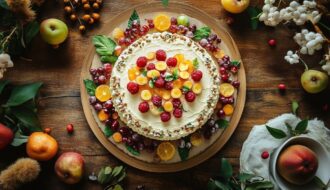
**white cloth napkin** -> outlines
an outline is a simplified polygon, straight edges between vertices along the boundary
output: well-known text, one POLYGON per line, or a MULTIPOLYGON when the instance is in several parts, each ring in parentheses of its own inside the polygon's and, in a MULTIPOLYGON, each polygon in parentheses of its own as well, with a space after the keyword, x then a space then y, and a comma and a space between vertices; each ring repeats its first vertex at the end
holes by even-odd
MULTIPOLYGON (((263 151, 268 151, 270 155, 273 150, 279 146, 285 141, 289 138, 277 139, 271 136, 268 131, 265 125, 257 125, 253 127, 248 137, 244 143, 241 151, 240 158, 240 172, 251 173, 262 177, 266 180, 270 180, 269 167, 269 159, 262 159, 261 155, 263 151)), ((307 129, 309 132, 303 135, 310 137, 319 142, 324 146, 330 154, 330 130, 326 128, 324 122, 319 120, 316 118, 312 120, 309 120, 307 129)), ((271 127, 280 129, 284 131, 288 134, 286 129, 285 123, 287 123, 294 127, 302 120, 296 116, 292 114, 283 114, 267 122, 267 125, 271 127)))

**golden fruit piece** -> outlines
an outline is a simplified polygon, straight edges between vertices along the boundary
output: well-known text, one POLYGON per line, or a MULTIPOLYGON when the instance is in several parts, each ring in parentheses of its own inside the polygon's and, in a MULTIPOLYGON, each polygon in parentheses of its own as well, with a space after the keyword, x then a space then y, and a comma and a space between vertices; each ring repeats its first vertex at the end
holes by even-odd
POLYGON ((225 54, 223 50, 219 50, 213 53, 213 54, 217 59, 221 59, 225 54))
POLYGON ((230 104, 226 104, 223 108, 223 110, 226 116, 228 116, 232 115, 234 111, 234 107, 230 104))
POLYGON ((191 81, 185 81, 183 84, 184 87, 190 89, 192 88, 193 84, 191 81))
POLYGON ((180 98, 182 95, 182 93, 180 89, 178 88, 173 88, 171 91, 171 96, 174 98, 180 98))
POLYGON ((55 156, 58 150, 58 144, 56 140, 51 136, 46 133, 40 132, 33 132, 29 137, 26 146, 26 151, 29 157, 35 159, 39 161, 45 161, 49 160, 55 156))
POLYGON ((182 71, 187 71, 189 67, 188 64, 182 63, 180 63, 179 66, 179 70, 182 71))
POLYGON ((110 87, 107 85, 101 85, 97 87, 95 91, 95 95, 97 99, 101 102, 104 102, 108 100, 112 97, 110 90, 110 87))
POLYGON ((162 97, 165 91, 164 89, 156 88, 155 87, 154 92, 155 94, 161 97, 162 97))
POLYGON ((123 50, 121 46, 117 46, 116 45, 114 54, 117 56, 118 56, 122 53, 122 49, 123 50))
POLYGON ((190 75, 187 71, 183 71, 179 73, 180 78, 184 79, 188 79, 190 76, 190 75))
POLYGON ((154 18, 154 22, 155 28, 159 31, 165 31, 169 29, 171 24, 170 17, 166 16, 168 15, 163 14, 159 14, 154 18))
POLYGON ((163 112, 157 108, 159 107, 157 107, 151 102, 149 102, 149 110, 153 115, 158 116, 163 112))
POLYGON ((173 105, 171 101, 166 101, 168 102, 165 102, 163 106, 165 111, 169 112, 173 111, 173 105))
POLYGON ((84 25, 80 25, 79 27, 79 31, 82 33, 84 33, 86 31, 86 27, 84 25))
POLYGON ((196 94, 200 94, 202 91, 202 84, 200 83, 195 83, 192 88, 192 91, 196 94))
POLYGON ((147 57, 146 55, 147 60, 151 61, 152 60, 155 58, 155 52, 151 52, 147 53, 147 57))
POLYGON ((249 5, 250 4, 250 0, 221 0, 221 3, 224 9, 229 12, 232 13, 236 14, 239 13, 243 12, 249 5))
POLYGON ((120 28, 115 28, 112 33, 112 35, 115 40, 119 40, 120 38, 124 37, 124 31, 120 28))
POLYGON ((114 141, 114 142, 118 143, 122 142, 122 137, 121 133, 117 132, 115 132, 112 136, 112 137, 114 141))
POLYGON ((150 91, 148 90, 143 90, 141 93, 141 99, 147 101, 151 99, 152 95, 150 91))
POLYGON ((92 13, 92 17, 95 21, 99 21, 100 19, 100 14, 98 13, 92 13))
POLYGON ((198 146, 202 144, 203 140, 203 138, 201 134, 197 132, 193 133, 190 137, 190 141, 193 146, 198 146))
POLYGON ((144 76, 140 75, 141 76, 137 76, 136 79, 136 83, 139 85, 144 85, 148 83, 148 79, 144 76))
POLYGON ((162 95, 162 98, 165 100, 170 100, 171 96, 171 93, 168 91, 164 91, 162 95))
POLYGON ((157 150, 157 154, 161 160, 166 161, 167 161, 173 158, 175 154, 176 150, 173 144, 169 142, 162 142, 162 143, 158 145, 157 150))
POLYGON ((104 112, 106 111, 102 110, 98 113, 98 117, 100 121, 107 121, 105 120, 109 119, 109 114, 108 114, 104 112))
POLYGON ((83 21, 88 22, 91 18, 92 17, 88 14, 86 14, 82 16, 82 20, 85 20, 83 21))
POLYGON ((87 3, 83 5, 83 9, 86 11, 89 11, 91 8, 90 4, 87 3))
POLYGON ((159 77, 160 76, 160 72, 156 70, 151 70, 147 72, 147 76, 148 78, 152 78, 159 77))
POLYGON ((235 89, 231 84, 227 83, 224 83, 220 85, 219 90, 220 90, 220 94, 225 97, 229 97, 233 95, 235 91, 235 89))
POLYGON ((180 89, 183 85, 183 83, 181 79, 178 79, 174 81, 173 84, 173 88, 177 88, 180 89))
POLYGON ((176 54, 174 57, 176 58, 178 63, 182 63, 184 60, 184 55, 182 54, 176 54))
POLYGON ((159 71, 165 71, 167 69, 167 65, 164 61, 160 61, 155 64, 155 68, 159 71))

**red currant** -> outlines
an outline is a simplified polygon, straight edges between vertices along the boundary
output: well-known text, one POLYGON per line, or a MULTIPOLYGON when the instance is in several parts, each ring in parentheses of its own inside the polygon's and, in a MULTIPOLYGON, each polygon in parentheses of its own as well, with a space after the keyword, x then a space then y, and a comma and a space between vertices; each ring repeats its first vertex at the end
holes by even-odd
POLYGON ((160 117, 162 122, 166 122, 170 120, 171 118, 171 114, 167 112, 164 112, 160 114, 160 117))
POLYGON ((280 84, 279 83, 278 88, 280 91, 285 91, 286 89, 286 85, 284 84, 280 84))
POLYGON ((141 68, 145 67, 148 61, 146 57, 144 56, 142 56, 138 58, 136 62, 136 65, 141 68))
POLYGON ((145 113, 149 111, 149 106, 148 102, 145 101, 140 103, 138 108, 141 113, 145 113))
POLYGON ((263 151, 265 152, 262 152, 261 156, 264 160, 265 159, 269 158, 269 153, 267 151, 263 151))
POLYGON ((74 129, 73 125, 72 124, 68 124, 66 128, 68 133, 71 134, 73 133, 74 129))
POLYGON ((195 100, 196 96, 194 92, 190 91, 185 94, 185 98, 187 102, 193 102, 195 100))
POLYGON ((165 61, 167 56, 165 51, 163 50, 157 50, 156 53, 156 59, 159 61, 165 61))
POLYGON ((195 81, 197 82, 201 80, 203 76, 203 74, 200 70, 196 70, 192 72, 194 73, 191 74, 191 78, 195 81))
POLYGON ((272 47, 276 46, 276 40, 274 39, 270 39, 268 42, 269 46, 273 46, 272 47))
POLYGON ((168 58, 166 62, 169 67, 175 67, 177 64, 177 59, 173 57, 169 57, 171 58, 168 58))
POLYGON ((132 94, 134 94, 138 93, 139 89, 139 85, 137 83, 133 82, 129 82, 127 85, 127 87, 128 91, 132 94))

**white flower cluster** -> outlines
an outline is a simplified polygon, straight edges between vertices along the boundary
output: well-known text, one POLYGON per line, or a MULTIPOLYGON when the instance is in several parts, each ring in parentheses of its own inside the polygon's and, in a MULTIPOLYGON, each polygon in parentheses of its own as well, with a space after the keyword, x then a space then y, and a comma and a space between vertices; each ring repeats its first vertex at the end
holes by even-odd
POLYGON ((7 68, 12 67, 14 66, 12 61, 9 55, 4 53, 3 53, 1 54, 0 55, 0 79, 3 78, 3 75, 7 68))
POLYGON ((292 64, 296 64, 300 62, 300 58, 298 54, 296 53, 292 53, 294 52, 290 50, 286 53, 288 54, 283 58, 289 63, 292 64))
POLYGON ((328 73, 329 76, 330 74, 330 54, 328 55, 326 55, 325 58, 326 63, 322 66, 322 69, 328 73))
POLYGON ((294 36, 294 40, 298 43, 301 48, 299 53, 312 55, 314 54, 315 50, 319 50, 322 49, 322 43, 323 43, 325 39, 324 38, 321 34, 313 32, 308 31, 307 29, 304 29, 300 32, 302 33, 298 33, 294 36))
POLYGON ((299 4, 298 2, 294 1, 291 2, 288 7, 282 8, 284 9, 279 10, 278 7, 274 6, 275 0, 265 0, 264 5, 262 9, 262 13, 260 17, 259 16, 259 20, 264 22, 266 24, 264 25, 275 26, 277 25, 283 21, 290 21, 292 20, 297 25, 301 25, 305 24, 306 21, 310 20, 314 23, 316 23, 320 20, 321 16, 321 15, 317 9, 316 10, 316 5, 317 5, 315 1, 305 0, 303 2, 303 4, 299 4))

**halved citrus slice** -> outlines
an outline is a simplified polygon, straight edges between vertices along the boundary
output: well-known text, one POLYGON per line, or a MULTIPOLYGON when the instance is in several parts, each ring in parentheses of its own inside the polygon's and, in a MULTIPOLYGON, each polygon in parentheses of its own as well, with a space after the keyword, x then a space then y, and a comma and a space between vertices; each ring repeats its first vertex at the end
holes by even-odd
POLYGON ((233 87, 234 86, 228 83, 224 83, 222 84, 221 84, 219 88, 220 92, 221 95, 225 97, 229 97, 233 95, 235 91, 235 88, 233 87))
POLYGON ((198 145, 202 144, 203 140, 203 138, 201 134, 197 132, 193 133, 190 137, 190 141, 193 146, 200 146, 198 145))
POLYGON ((159 14, 154 18, 154 22, 155 28, 159 31, 165 31, 169 29, 171 24, 170 17, 166 16, 168 15, 163 14, 159 14))
POLYGON ((112 97, 110 90, 110 87, 107 85, 101 85, 97 87, 95 91, 95 95, 97 99, 101 102, 104 102, 108 100, 112 97))
POLYGON ((158 145, 157 150, 157 154, 161 160, 166 161, 167 161, 173 158, 175 154, 176 150, 173 144, 169 142, 162 142, 162 143, 158 145))

